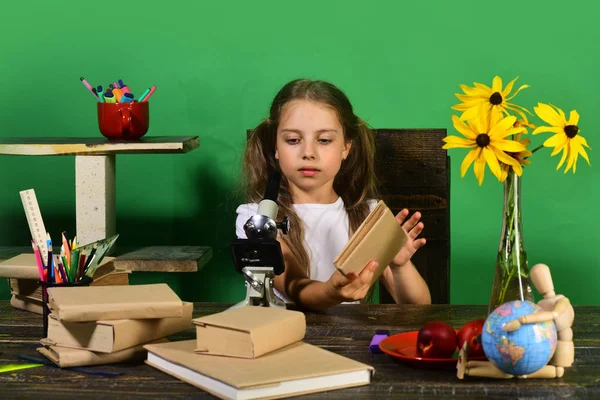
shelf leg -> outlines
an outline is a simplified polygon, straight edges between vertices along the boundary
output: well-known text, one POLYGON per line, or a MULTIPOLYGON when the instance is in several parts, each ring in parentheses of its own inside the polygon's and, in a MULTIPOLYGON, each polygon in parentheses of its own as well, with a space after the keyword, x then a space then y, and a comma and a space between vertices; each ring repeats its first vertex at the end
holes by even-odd
POLYGON ((76 232, 78 242, 83 245, 114 235, 116 231, 116 182, 115 178, 116 166, 116 155, 75 156, 76 190, 76 232))

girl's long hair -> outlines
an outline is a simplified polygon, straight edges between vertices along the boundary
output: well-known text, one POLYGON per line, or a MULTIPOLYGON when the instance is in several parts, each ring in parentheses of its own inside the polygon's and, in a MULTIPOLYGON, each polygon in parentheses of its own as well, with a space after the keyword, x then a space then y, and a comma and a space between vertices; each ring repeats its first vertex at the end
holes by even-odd
MULTIPOLYGON (((257 203, 262 200, 269 175, 272 170, 281 171, 275 157, 277 129, 283 108, 290 102, 296 100, 309 100, 328 106, 336 112, 343 130, 345 141, 353 141, 350 151, 334 180, 333 188, 342 199, 349 217, 349 237, 359 226, 369 213, 369 209, 366 199, 378 199, 376 187, 374 160, 375 147, 373 133, 366 123, 355 115, 350 101, 342 91, 328 82, 300 79, 289 82, 277 93, 270 108, 269 117, 254 129, 248 141, 244 156, 242 173, 249 202, 257 203)), ((310 258, 304 242, 304 227, 294 208, 288 181, 283 173, 278 198, 279 211, 278 220, 285 216, 289 217, 290 227, 289 233, 281 237, 306 273, 310 278, 310 258)), ((367 298, 372 297, 372 289, 367 298)))

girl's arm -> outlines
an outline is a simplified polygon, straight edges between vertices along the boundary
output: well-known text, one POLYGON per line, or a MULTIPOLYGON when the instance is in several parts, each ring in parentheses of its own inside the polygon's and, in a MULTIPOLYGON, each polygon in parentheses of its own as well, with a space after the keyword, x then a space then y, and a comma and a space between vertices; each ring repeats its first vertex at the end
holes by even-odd
POLYGON ((377 267, 377 263, 371 263, 358 275, 354 273, 344 276, 337 270, 327 282, 322 282, 309 279, 303 270, 285 242, 278 239, 281 245, 285 266, 285 272, 274 278, 274 285, 277 290, 284 293, 299 306, 312 310, 323 310, 346 301, 360 300, 367 294, 374 271, 377 267))
POLYGON ((410 260, 402 266, 388 266, 383 272, 381 279, 385 287, 394 299, 397 304, 431 304, 431 298, 429 289, 426 283, 410 260))

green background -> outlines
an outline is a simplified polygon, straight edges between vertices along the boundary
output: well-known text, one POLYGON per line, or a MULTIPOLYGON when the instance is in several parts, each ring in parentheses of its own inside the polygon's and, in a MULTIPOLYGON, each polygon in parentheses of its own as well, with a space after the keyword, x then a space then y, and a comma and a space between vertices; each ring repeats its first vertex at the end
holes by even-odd
MULTIPOLYGON (((57 137, 98 137, 95 100, 79 81, 80 75, 96 86, 122 78, 136 95, 152 84, 159 87, 151 100, 151 136, 200 136, 200 147, 191 153, 171 155, 121 155, 117 157, 117 227, 120 245, 213 245, 214 257, 204 269, 192 274, 134 273, 131 283, 168 281, 186 301, 240 301, 245 293, 242 277, 234 272, 227 243, 234 235, 235 210, 240 200, 238 177, 246 130, 266 117, 272 97, 285 82, 300 77, 329 80, 344 90, 354 104, 356 113, 375 128, 447 128, 452 135, 451 112, 460 83, 482 82, 490 85, 496 73, 506 82, 519 75, 518 83, 532 85, 514 100, 531 110, 538 101, 553 103, 567 111, 576 108, 581 115, 580 129, 594 150, 600 121, 597 73, 599 68, 597 17, 600 7, 591 2, 559 0, 483 2, 479 1, 377 2, 322 1, 280 2, 131 1, 125 2, 36 1, 6 2, 0 27, 0 137, 52 136, 57 137)), ((546 149, 536 153, 523 178, 524 237, 530 266, 541 261, 551 267, 557 291, 568 295, 574 304, 600 304, 598 239, 600 170, 591 151, 592 169, 580 159, 576 175, 554 171, 558 160, 546 149)), ((464 179, 459 172, 464 150, 453 150, 451 155, 451 303, 485 304, 488 300, 500 235, 503 188, 487 170, 485 184, 479 188, 471 169, 464 179)), ((0 245, 27 246, 30 236, 18 191, 34 187, 48 231, 57 239, 61 230, 75 230, 74 157, 0 156, 0 245)), ((0 298, 9 298, 7 285, 0 285, 0 298)), ((540 144, 549 134, 533 137, 534 145, 540 144)))

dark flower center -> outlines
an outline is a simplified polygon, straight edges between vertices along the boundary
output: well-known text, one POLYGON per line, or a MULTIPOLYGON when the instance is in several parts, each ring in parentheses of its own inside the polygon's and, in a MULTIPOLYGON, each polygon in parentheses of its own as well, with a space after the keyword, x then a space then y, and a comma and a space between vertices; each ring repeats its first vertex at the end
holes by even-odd
POLYGON ((576 136, 579 130, 577 125, 568 125, 564 127, 564 131, 568 138, 572 138, 576 136))
POLYGON ((476 144, 480 147, 485 147, 490 143, 490 139, 487 133, 479 133, 476 139, 476 144))
POLYGON ((490 97, 490 99, 489 100, 492 105, 497 105, 501 104, 503 100, 502 95, 498 92, 494 92, 490 97))

